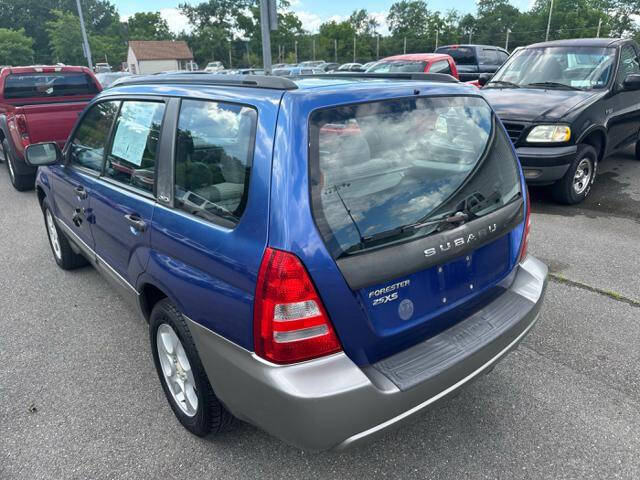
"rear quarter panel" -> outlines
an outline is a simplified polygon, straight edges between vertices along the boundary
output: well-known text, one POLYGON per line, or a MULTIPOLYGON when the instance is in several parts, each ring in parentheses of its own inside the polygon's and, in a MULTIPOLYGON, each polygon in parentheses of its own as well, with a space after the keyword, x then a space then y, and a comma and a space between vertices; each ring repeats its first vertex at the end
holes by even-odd
POLYGON ((231 229, 210 223, 176 209, 157 204, 154 213, 151 230, 151 250, 147 271, 138 279, 137 286, 141 291, 148 283, 160 289, 175 302, 183 313, 196 322, 249 350, 253 350, 253 302, 258 271, 267 242, 271 169, 274 135, 282 91, 227 87, 223 89, 201 87, 197 89, 176 88, 173 93, 183 97, 232 102, 251 106, 257 109, 258 119, 247 206, 237 226, 231 229))

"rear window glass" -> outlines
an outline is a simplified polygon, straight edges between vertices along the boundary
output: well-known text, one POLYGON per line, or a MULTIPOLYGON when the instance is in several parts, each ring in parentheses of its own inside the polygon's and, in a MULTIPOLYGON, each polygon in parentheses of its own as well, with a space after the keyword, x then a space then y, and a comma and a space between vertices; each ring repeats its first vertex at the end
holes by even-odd
POLYGON ((452 226, 448 224, 419 225, 451 216, 460 211, 468 214, 470 220, 492 212, 516 199, 521 193, 516 157, 502 129, 495 128, 495 118, 486 102, 478 97, 439 97, 395 100, 339 107, 318 111, 313 114, 310 126, 310 160, 311 192, 314 216, 317 225, 334 258, 439 232, 452 226))
POLYGON ((4 97, 8 99, 25 98, 41 98, 80 95, 93 95, 98 93, 97 86, 89 75, 82 73, 74 73, 56 72, 54 73, 43 73, 13 74, 8 76, 5 81, 4 90, 4 97))
POLYGON ((369 68, 368 72, 382 73, 395 72, 408 72, 412 73, 419 72, 424 72, 427 62, 417 61, 397 60, 399 61, 381 61, 369 68))
POLYGON ((448 47, 446 48, 441 48, 436 50, 436 53, 442 53, 450 55, 454 60, 457 65, 473 65, 477 64, 476 53, 474 48, 470 47, 448 47))

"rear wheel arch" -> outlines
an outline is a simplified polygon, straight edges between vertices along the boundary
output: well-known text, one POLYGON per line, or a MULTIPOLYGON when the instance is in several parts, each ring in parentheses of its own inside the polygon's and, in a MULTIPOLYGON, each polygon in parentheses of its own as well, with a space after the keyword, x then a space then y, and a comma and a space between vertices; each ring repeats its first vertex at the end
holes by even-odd
POLYGON ((145 319, 149 322, 152 310, 156 304, 165 298, 171 298, 165 291, 154 284, 149 282, 143 284, 139 290, 140 295, 139 302, 141 310, 145 319))

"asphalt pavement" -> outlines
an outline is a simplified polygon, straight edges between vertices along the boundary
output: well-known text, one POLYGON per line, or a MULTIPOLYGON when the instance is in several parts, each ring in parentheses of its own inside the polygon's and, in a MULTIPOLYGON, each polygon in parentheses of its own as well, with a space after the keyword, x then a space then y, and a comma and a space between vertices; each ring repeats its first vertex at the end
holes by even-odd
POLYGON ((374 442, 346 452, 310 453, 293 448, 242 422, 231 431, 211 440, 194 437, 180 426, 165 400, 152 363, 147 325, 91 267, 67 273, 57 268, 48 245, 41 213, 34 192, 18 193, 10 187, 5 166, 0 164, 0 479, 101 479, 300 478, 566 479, 640 479, 640 275, 640 163, 630 155, 620 155, 603 162, 591 198, 578 208, 553 205, 546 188, 533 190, 533 228, 529 251, 549 264, 553 275, 539 322, 523 343, 490 373, 462 390, 458 396, 439 404, 374 442))

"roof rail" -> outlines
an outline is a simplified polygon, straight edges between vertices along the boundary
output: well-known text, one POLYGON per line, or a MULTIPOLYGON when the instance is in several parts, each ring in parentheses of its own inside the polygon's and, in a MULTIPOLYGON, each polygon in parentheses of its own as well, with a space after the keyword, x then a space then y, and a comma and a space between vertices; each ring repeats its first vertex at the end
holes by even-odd
POLYGON ((172 73, 138 76, 124 77, 118 80, 115 87, 130 85, 151 84, 186 84, 235 86, 251 88, 259 88, 281 90, 291 90, 299 88, 294 81, 286 78, 274 76, 248 75, 225 75, 209 73, 172 73))
POLYGON ((449 83, 459 83, 459 80, 449 74, 437 73, 415 73, 405 72, 383 73, 352 72, 338 73, 332 72, 323 74, 301 75, 301 77, 335 78, 368 78, 391 79, 406 80, 425 81, 449 83))

